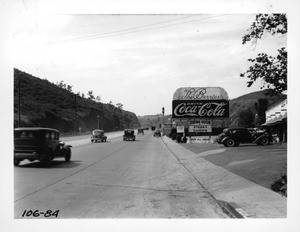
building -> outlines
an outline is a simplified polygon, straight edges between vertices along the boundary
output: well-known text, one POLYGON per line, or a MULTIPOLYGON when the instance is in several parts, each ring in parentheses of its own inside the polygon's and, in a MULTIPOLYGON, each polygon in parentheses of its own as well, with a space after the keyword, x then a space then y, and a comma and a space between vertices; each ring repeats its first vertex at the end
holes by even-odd
POLYGON ((260 126, 270 129, 271 133, 276 135, 277 138, 279 142, 287 142, 287 99, 284 100, 274 105, 267 109, 266 114, 266 122, 260 126))

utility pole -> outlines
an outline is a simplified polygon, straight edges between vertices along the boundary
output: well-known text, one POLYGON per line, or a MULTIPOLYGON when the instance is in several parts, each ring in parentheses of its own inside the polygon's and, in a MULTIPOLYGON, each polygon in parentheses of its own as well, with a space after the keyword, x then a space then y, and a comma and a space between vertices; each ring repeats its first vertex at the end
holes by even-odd
POLYGON ((102 111, 101 124, 101 129, 104 130, 104 105, 102 102, 101 109, 102 107, 102 111))
POLYGON ((20 104, 21 106, 21 97, 20 82, 20 76, 18 79, 18 127, 20 127, 20 122, 21 112, 20 114, 21 109, 20 104))
POLYGON ((164 135, 164 117, 165 109, 166 108, 162 107, 162 116, 163 114, 162 123, 162 135, 164 135))
POLYGON ((75 110, 74 115, 75 113, 74 117, 75 121, 74 123, 75 131, 76 134, 77 130, 77 94, 75 94, 75 110))

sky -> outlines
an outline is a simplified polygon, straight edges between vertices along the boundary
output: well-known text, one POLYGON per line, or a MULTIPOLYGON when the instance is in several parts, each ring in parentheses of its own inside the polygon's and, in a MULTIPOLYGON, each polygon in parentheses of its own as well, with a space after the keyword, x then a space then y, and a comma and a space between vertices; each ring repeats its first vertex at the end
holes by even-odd
POLYGON ((34 76, 56 83, 62 81, 71 86, 74 93, 80 92, 87 96, 87 92, 92 90, 95 96, 100 96, 103 103, 113 102, 113 104, 122 103, 124 109, 133 112, 139 116, 160 114, 163 106, 166 114, 171 114, 172 100, 173 94, 179 87, 222 87, 228 92, 229 100, 251 92, 260 90, 261 80, 257 81, 251 88, 247 88, 247 78, 240 77, 240 73, 245 72, 251 63, 247 59, 256 57, 257 53, 264 52, 271 55, 275 55, 278 49, 287 45, 287 36, 271 36, 267 34, 255 44, 249 43, 242 45, 242 38, 247 32, 255 18, 255 14, 62 14, 34 14, 17 20, 13 33, 13 66, 34 76))

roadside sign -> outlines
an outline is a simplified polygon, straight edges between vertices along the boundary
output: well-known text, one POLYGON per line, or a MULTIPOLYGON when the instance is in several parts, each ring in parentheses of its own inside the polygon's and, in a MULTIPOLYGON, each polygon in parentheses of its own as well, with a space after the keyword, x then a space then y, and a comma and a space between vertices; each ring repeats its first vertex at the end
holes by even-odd
POLYGON ((177 126, 177 133, 184 133, 184 126, 177 126))
POLYGON ((189 121, 189 132, 212 132, 212 120, 210 119, 194 119, 189 121))

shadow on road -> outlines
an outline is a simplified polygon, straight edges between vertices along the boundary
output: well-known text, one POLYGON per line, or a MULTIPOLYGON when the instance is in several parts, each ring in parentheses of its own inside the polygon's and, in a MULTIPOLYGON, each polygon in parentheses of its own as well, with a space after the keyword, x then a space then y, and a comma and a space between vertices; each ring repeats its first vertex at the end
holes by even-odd
POLYGON ((68 162, 56 160, 55 161, 54 159, 48 167, 44 167, 42 163, 40 162, 26 163, 28 164, 19 165, 18 168, 39 168, 43 169, 60 168, 73 168, 78 166, 82 164, 80 163, 83 161, 75 160, 68 162))

